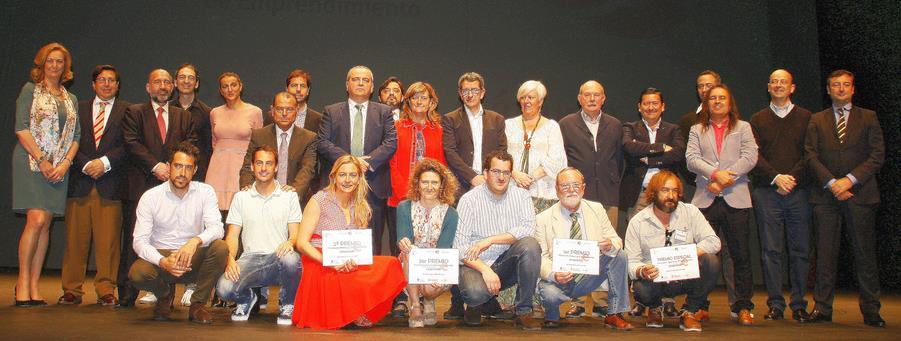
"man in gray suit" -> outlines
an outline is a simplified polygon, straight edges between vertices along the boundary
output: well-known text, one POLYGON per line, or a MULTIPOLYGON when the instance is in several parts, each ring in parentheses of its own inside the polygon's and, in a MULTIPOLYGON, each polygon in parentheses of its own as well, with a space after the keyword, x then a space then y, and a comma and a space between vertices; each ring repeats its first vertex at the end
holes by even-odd
POLYGON ((373 73, 367 66, 355 66, 348 71, 346 81, 348 100, 336 103, 325 107, 317 141, 321 164, 320 175, 323 187, 327 185, 328 175, 336 159, 348 153, 360 157, 367 167, 366 178, 371 189, 367 198, 372 210, 369 226, 373 231, 373 246, 376 254, 382 254, 381 244, 384 222, 384 212, 390 192, 388 162, 396 150, 396 132, 390 106, 369 101, 373 90, 373 73))

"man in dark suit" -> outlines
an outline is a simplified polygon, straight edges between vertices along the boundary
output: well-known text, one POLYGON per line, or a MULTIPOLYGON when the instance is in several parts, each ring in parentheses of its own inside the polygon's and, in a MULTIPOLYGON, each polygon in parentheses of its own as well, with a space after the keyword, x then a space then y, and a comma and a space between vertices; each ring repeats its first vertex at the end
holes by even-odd
POLYGON ((295 124, 299 127, 306 129, 314 133, 318 133, 322 119, 322 114, 308 107, 308 101, 312 85, 310 74, 303 70, 299 69, 295 69, 286 77, 286 91, 295 97, 297 104, 297 111, 295 120, 295 124))
POLYGON ((117 303, 115 295, 117 274, 120 256, 122 214, 119 188, 125 159, 121 124, 125 110, 130 104, 116 98, 119 87, 119 78, 116 69, 110 65, 99 65, 94 68, 92 87, 96 95, 93 100, 82 100, 79 104, 79 122, 83 131, 70 173, 66 214, 66 248, 64 254, 61 279, 64 293, 57 303, 64 305, 76 305, 81 303, 84 294, 83 285, 89 252, 93 240, 97 273, 94 282, 98 305, 111 306, 117 303))
POLYGON ((278 184, 292 186, 298 195, 301 207, 304 207, 318 185, 313 182, 317 164, 316 151, 316 134, 303 128, 298 127, 295 123, 297 112, 296 97, 287 92, 281 92, 275 95, 269 113, 275 123, 253 130, 251 138, 240 174, 240 184, 241 188, 249 186, 255 181, 251 165, 254 150, 260 146, 267 145, 273 147, 277 152, 279 161, 276 177, 278 184))
POLYGON ((396 121, 400 118, 401 106, 404 95, 404 87, 402 82, 397 76, 389 76, 382 84, 379 88, 378 91, 379 102, 392 108, 392 118, 396 121))
POLYGON ((212 135, 210 119, 210 115, 211 107, 199 99, 196 95, 199 85, 199 74, 195 66, 189 63, 186 63, 178 67, 176 74, 175 87, 178 95, 173 98, 170 103, 191 113, 197 138, 196 146, 200 152, 199 158, 196 163, 198 167, 193 178, 196 181, 204 181, 212 152, 212 135))
POLYGON ((475 72, 466 72, 458 80, 458 93, 464 105, 444 115, 442 120, 444 149, 447 162, 450 169, 456 176, 460 185, 457 195, 457 199, 473 187, 480 185, 485 182, 485 178, 482 174, 483 157, 492 151, 499 150, 507 151, 507 145, 504 116, 494 111, 483 108, 481 102, 486 93, 483 76, 475 72))
POLYGON ((628 208, 627 215, 629 221, 638 212, 650 204, 642 193, 653 175, 663 170, 667 170, 675 173, 684 161, 686 143, 677 124, 662 121, 662 117, 665 107, 661 91, 655 88, 647 88, 641 92, 638 104, 638 109, 641 119, 623 125, 623 146, 626 157, 626 167, 621 186, 620 201, 620 208, 628 208))
POLYGON ((145 89, 150 97, 150 101, 130 106, 126 109, 123 121, 123 138, 128 157, 125 167, 127 176, 126 186, 121 186, 125 191, 123 197, 123 233, 122 256, 119 269, 119 305, 124 307, 133 306, 137 292, 128 282, 127 273, 137 257, 132 246, 133 232, 137 202, 145 191, 168 180, 170 172, 167 162, 170 149, 183 141, 193 143, 197 142, 191 113, 173 105, 169 105, 168 100, 173 90, 173 79, 168 71, 161 69, 150 71, 145 89))
MULTIPOLYGON (((692 126, 697 123, 697 119, 700 113, 702 106, 701 102, 704 101, 710 89, 722 82, 721 77, 717 72, 710 70, 704 70, 696 77, 696 85, 697 97, 699 104, 696 110, 685 113, 680 119, 678 124, 681 132, 683 140, 687 143, 689 132, 692 126)), ((687 187, 687 192, 683 193, 683 197, 690 201, 693 196, 695 180, 695 174, 689 171, 683 163, 680 173, 685 181, 683 182, 687 187)))
POLYGON ((832 101, 832 107, 813 115, 808 126, 805 145, 805 153, 813 180, 811 196, 817 231, 817 275, 814 299, 816 303, 810 321, 815 322, 831 321, 838 259, 843 224, 851 245, 846 248, 852 252, 860 293, 859 303, 865 324, 876 327, 885 327, 885 322, 880 315, 880 289, 876 247, 875 222, 877 207, 880 201, 880 193, 875 175, 884 163, 885 151, 881 129, 876 112, 852 105, 851 101, 854 94, 854 74, 845 70, 836 70, 829 75, 826 89, 832 101))
POLYGON ((388 162, 396 150, 396 132, 390 107, 369 100, 373 90, 373 75, 370 69, 364 66, 355 66, 348 71, 346 80, 347 100, 324 107, 323 118, 317 140, 321 166, 320 170, 321 186, 327 185, 329 173, 335 160, 343 155, 350 154, 360 157, 368 169, 365 175, 371 190, 367 198, 372 210, 372 215, 369 225, 373 233, 373 247, 376 254, 382 254, 381 244, 384 222, 384 211, 390 191, 388 162))

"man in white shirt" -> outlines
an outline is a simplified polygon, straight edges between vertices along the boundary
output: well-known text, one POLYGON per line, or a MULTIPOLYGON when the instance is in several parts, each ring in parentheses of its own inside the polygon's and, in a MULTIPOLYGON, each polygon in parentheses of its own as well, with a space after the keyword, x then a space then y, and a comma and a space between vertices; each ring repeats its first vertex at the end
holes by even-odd
POLYGON ((211 186, 204 183, 190 181, 194 173, 199 150, 188 142, 182 142, 175 147, 166 166, 169 171, 169 180, 144 192, 137 206, 133 240, 133 247, 139 258, 131 267, 128 276, 135 288, 153 292, 158 299, 154 314, 154 320, 168 320, 171 313, 176 283, 197 283, 197 289, 191 298, 189 321, 205 324, 212 323, 212 316, 204 309, 214 285, 224 271, 229 250, 222 239, 223 229, 215 191, 211 186))
POLYGON ((246 321, 258 298, 250 288, 276 284, 281 286, 279 298, 280 304, 280 313, 277 320, 278 325, 290 325, 294 301, 301 274, 300 256, 294 249, 301 217, 301 209, 295 192, 283 191, 275 176, 278 167, 277 152, 272 146, 264 145, 253 150, 252 165, 255 181, 249 189, 236 193, 232 201, 227 219, 228 231, 225 239, 229 255, 225 272, 218 282, 217 289, 219 296, 228 301, 236 302, 237 306, 231 317, 232 321, 246 321), (244 249, 240 256, 236 261, 239 235, 244 249))

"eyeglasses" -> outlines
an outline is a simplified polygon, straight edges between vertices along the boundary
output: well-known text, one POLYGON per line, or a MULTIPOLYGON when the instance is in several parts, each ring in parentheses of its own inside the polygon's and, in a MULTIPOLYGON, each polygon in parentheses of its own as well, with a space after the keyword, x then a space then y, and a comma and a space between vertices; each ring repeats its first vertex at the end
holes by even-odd
POLYGON ((667 230, 665 233, 665 242, 664 246, 667 247, 672 245, 671 238, 674 232, 674 230, 667 230))
POLYGON ((500 176, 507 177, 511 176, 512 172, 513 171, 508 171, 497 169, 490 169, 489 171, 492 175, 496 176, 500 176))
POLYGON ((562 191, 577 191, 582 188, 582 186, 585 184, 581 183, 567 183, 565 184, 558 185, 562 191))
POLYGON ((769 84, 774 85, 786 85, 790 84, 790 81, 786 79, 775 79, 769 81, 769 84))
POLYGON ((464 96, 476 96, 482 93, 482 89, 460 89, 460 94, 464 96))
POLYGON ((96 81, 93 82, 100 84, 113 84, 117 82, 117 79, 113 78, 108 78, 100 77, 94 80, 96 81))

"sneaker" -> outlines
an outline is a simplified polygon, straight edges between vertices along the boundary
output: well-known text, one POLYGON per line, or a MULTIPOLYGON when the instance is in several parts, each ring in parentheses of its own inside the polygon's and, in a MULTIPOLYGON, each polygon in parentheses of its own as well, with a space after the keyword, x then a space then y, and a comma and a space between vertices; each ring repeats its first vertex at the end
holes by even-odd
POLYGON ((157 297, 151 292, 147 292, 145 295, 138 300, 140 304, 151 304, 157 302, 157 297))
POLYGON ((687 332, 702 332, 702 324, 691 312, 687 311, 683 311, 680 320, 680 329, 687 332))
POLYGON ((277 319, 277 325, 292 325, 292 319, 294 304, 287 304, 280 307, 280 312, 277 319))
POLYGON ((662 312, 662 307, 658 307, 654 308, 647 309, 647 316, 646 327, 651 328, 661 328, 664 326, 662 312))
POLYGON ((745 309, 741 309, 738 314, 737 323, 742 326, 752 326, 753 324, 753 318, 749 310, 745 309))
POLYGON ((710 312, 704 309, 700 309, 693 315, 701 322, 706 322, 710 317, 710 312))
POLYGON ((625 331, 633 329, 633 326, 622 318, 621 314, 610 314, 605 317, 604 322, 605 326, 612 329, 625 331))
POLYGON ((180 302, 181 305, 188 307, 191 305, 191 298, 197 287, 196 283, 192 283, 187 285, 186 285, 184 294, 183 295, 180 302))
MULTIPOLYGON (((251 313, 252 308, 256 305, 258 299, 256 295, 252 295, 251 300, 246 303, 237 304, 235 309, 231 316, 231 321, 247 321, 251 313)), ((293 305, 292 308, 293 311, 293 305)))

